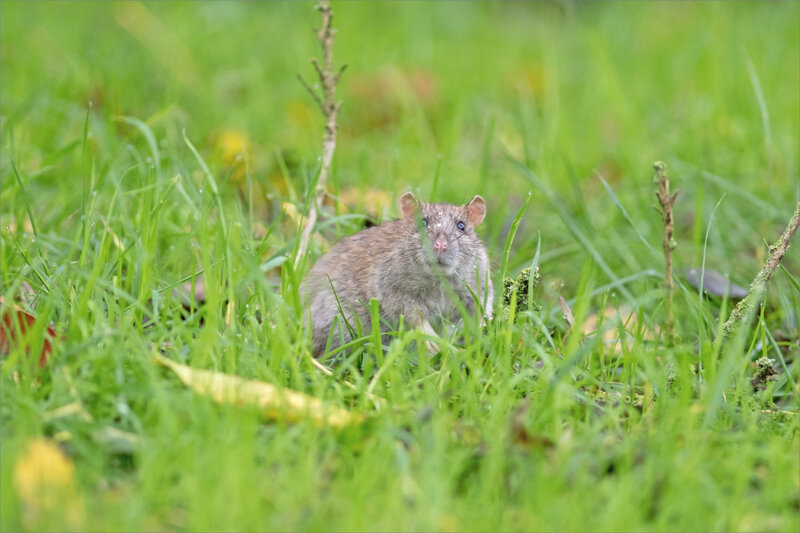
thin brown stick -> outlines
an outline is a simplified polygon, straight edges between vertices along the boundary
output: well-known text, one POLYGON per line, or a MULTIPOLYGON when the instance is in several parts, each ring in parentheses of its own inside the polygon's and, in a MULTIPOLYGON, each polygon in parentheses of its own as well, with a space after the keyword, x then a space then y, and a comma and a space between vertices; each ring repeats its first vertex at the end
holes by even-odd
POLYGON ((321 209, 332 160, 336 145, 337 118, 342 102, 336 100, 335 94, 338 81, 346 66, 341 67, 338 72, 334 72, 333 65, 333 44, 336 31, 331 27, 332 23, 333 13, 329 0, 319 0, 315 7, 321 13, 322 21, 322 27, 316 32, 323 52, 323 67, 315 57, 310 60, 321 82, 321 95, 316 93, 312 88, 299 74, 298 79, 318 104, 326 120, 323 138, 323 147, 319 179, 315 191, 308 193, 313 195, 313 200, 309 202, 309 212, 301 235, 294 265, 297 269, 308 249, 312 233, 321 209))
POLYGON ((754 315, 766 292, 767 286, 773 273, 779 265, 789 246, 792 238, 800 225, 800 202, 798 202, 794 213, 783 233, 779 239, 769 247, 769 255, 766 262, 751 284, 746 297, 735 306, 723 327, 721 335, 715 340, 715 351, 720 352, 731 339, 743 324, 748 323, 754 315))
POLYGON ((679 189, 670 195, 670 186, 665 163, 658 161, 653 166, 656 172, 654 182, 658 188, 656 195, 661 208, 660 212, 664 228, 663 249, 666 263, 665 272, 666 308, 665 331, 667 345, 673 346, 676 339, 673 305, 674 284, 673 275, 673 251, 676 246, 674 238, 674 225, 673 208, 679 189))
POLYGON ((319 96, 312 88, 304 79, 300 74, 297 74, 297 78, 303 86, 312 97, 318 105, 323 114, 325 114, 325 107, 322 101, 319 96))

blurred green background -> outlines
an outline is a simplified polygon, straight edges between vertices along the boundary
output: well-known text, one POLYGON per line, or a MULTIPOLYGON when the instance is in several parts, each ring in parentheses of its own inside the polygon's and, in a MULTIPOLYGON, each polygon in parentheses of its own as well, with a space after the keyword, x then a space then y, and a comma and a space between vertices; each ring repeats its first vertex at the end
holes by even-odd
MULTIPOLYGON (((512 215, 529 189, 534 191, 531 210, 523 223, 523 232, 541 231, 550 252, 570 243, 546 198, 509 163, 509 156, 527 164, 601 247, 612 247, 616 238, 632 238, 594 172, 600 173, 616 191, 645 235, 658 239, 659 226, 652 212, 651 163, 665 159, 682 194, 678 204, 680 237, 688 238, 696 217, 705 217, 724 191, 732 194, 720 207, 738 225, 736 242, 727 247, 726 228, 713 228, 711 246, 721 246, 717 268, 731 270, 737 252, 776 232, 798 194, 798 4, 794 2, 616 2, 556 3, 348 2, 335 5, 335 62, 349 65, 339 85, 343 106, 331 191, 379 189, 396 197, 408 188, 439 201, 463 201, 476 192, 487 196, 490 212, 501 210, 506 216, 489 218, 485 235, 494 251, 501 246, 512 215), (757 219, 735 220, 740 204, 762 208, 757 219), (437 165, 441 165, 438 191, 432 191, 437 165)), ((127 165, 125 144, 144 145, 139 134, 113 117, 124 115, 143 119, 153 128, 168 166, 179 167, 175 153, 186 153, 180 133, 184 127, 188 137, 223 173, 234 152, 245 142, 254 179, 263 186, 257 193, 286 197, 279 162, 313 171, 320 148, 322 117, 295 77, 315 81, 309 58, 320 53, 313 30, 319 19, 310 2, 40 3, 8 2, 2 7, 1 99, 3 150, 14 153, 21 168, 34 176, 30 193, 45 203, 70 200, 66 193, 79 179, 70 168, 82 155, 68 146, 81 138, 87 105, 91 102, 90 132, 100 183, 110 167, 127 165)), ((43 209, 41 226, 61 226, 70 206, 43 209)), ((382 216, 393 214, 394 205, 379 210, 357 193, 350 207, 382 216)), ((678 248, 679 257, 696 264, 700 250, 695 246, 678 248)), ((301 196, 305 185, 296 174, 290 186, 301 196)), ((634 258, 623 259, 632 271, 643 266, 634 258)))

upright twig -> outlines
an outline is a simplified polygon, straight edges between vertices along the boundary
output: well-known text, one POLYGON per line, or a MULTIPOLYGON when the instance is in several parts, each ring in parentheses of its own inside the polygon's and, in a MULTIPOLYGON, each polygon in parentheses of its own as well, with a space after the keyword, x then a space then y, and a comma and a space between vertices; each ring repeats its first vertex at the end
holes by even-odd
POLYGON ((298 73, 298 79, 319 106, 326 120, 323 138, 323 148, 319 178, 315 190, 308 193, 314 196, 309 200, 309 210, 305 225, 302 232, 295 260, 296 269, 307 252, 312 232, 318 218, 324 195, 327 181, 336 144, 337 116, 342 104, 335 96, 338 81, 347 65, 343 65, 336 73, 333 68, 333 44, 336 31, 331 27, 332 23, 333 13, 329 0, 319 0, 315 7, 320 12, 322 19, 322 27, 316 31, 322 49, 323 59, 322 66, 316 58, 312 58, 311 62, 315 69, 320 81, 321 87, 319 95, 298 73))
POLYGON ((735 306, 728 319, 723 326, 722 332, 715 342, 715 351, 720 352, 741 326, 751 320, 766 292, 767 286, 773 273, 779 265, 789 246, 792 238, 800 225, 800 202, 798 202, 794 213, 783 233, 779 239, 769 247, 769 255, 766 262, 749 287, 746 297, 735 306))
POLYGON ((661 216, 664 228, 663 248, 666 266, 665 271, 666 308, 665 333, 667 342, 671 347, 675 342, 675 324, 673 308, 674 281, 673 276, 673 253, 676 243, 673 237, 674 228, 673 208, 679 189, 670 195, 670 186, 665 163, 658 161, 653 164, 656 173, 653 180, 657 187, 656 195, 661 208, 659 212, 661 216))

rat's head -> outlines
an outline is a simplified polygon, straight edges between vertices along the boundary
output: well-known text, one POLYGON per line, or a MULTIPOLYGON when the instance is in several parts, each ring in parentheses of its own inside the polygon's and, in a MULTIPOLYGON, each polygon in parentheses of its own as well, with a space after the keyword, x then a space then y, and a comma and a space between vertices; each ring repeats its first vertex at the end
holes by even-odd
POLYGON ((486 211, 484 198, 477 195, 467 204, 462 206, 443 204, 420 203, 412 193, 408 192, 401 197, 400 204, 403 219, 413 224, 414 233, 420 240, 420 260, 439 265, 447 274, 451 274, 460 266, 472 266, 476 252, 482 245, 474 229, 483 221, 486 211))

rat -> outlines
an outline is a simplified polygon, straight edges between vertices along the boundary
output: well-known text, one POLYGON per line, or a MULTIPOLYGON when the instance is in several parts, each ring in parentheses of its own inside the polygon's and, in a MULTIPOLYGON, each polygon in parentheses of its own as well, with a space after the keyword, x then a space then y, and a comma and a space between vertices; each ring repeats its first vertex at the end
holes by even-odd
MULTIPOLYGON (((494 295, 486 249, 474 230, 486 216, 485 200, 477 194, 468 204, 462 206, 445 203, 421 203, 410 191, 399 199, 402 218, 371 227, 344 239, 331 248, 312 268, 301 286, 301 294, 310 304, 314 356, 320 357, 328 345, 331 350, 353 340, 341 314, 354 330, 356 316, 364 331, 369 331, 371 321, 368 302, 373 298, 379 302, 383 333, 398 324, 402 315, 406 324, 435 336, 431 322, 443 317, 451 320, 459 317, 457 308, 451 300, 451 294, 459 299, 470 315, 476 308, 475 294, 487 320, 491 315, 494 295), (451 291, 447 290, 443 284, 449 284, 451 291)), ((435 345, 428 342, 428 350, 435 351, 435 345)))

